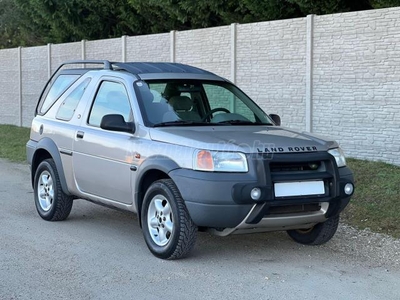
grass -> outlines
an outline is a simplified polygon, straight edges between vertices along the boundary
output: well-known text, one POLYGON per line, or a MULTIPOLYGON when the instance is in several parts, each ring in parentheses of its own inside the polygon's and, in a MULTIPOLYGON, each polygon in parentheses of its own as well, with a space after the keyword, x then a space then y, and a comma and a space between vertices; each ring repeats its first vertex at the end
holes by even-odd
MULTIPOLYGON (((400 167, 380 162, 374 162, 352 159, 347 159, 348 165, 353 171, 355 175, 355 182, 356 186, 355 193, 348 206, 342 214, 342 220, 348 224, 352 225, 361 229, 370 228, 372 231, 384 233, 400 238, 400 167)), ((7 125, 0 125, 0 157, 15 162, 26 162, 25 145, 29 138, 30 129, 7 125)))
POLYGON ((30 130, 29 128, 19 127, 11 125, 0 125, 0 157, 5 158, 11 161, 16 162, 26 162, 26 150, 25 146, 29 138, 30 130))
POLYGON ((352 159, 347 159, 348 165, 354 172, 356 189, 352 199, 342 215, 345 222, 361 229, 370 228, 372 231, 385 233, 400 239, 400 167, 381 162, 375 162, 352 159))

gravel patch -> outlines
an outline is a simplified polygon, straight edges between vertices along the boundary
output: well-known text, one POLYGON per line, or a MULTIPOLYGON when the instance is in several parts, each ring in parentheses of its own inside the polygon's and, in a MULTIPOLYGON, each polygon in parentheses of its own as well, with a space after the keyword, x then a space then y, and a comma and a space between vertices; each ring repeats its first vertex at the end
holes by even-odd
POLYGON ((373 232, 368 229, 359 230, 349 225, 341 223, 335 236, 327 245, 331 249, 356 258, 360 260, 364 260, 366 264, 372 267, 383 267, 388 269, 395 269, 400 270, 400 240, 387 235, 373 232))

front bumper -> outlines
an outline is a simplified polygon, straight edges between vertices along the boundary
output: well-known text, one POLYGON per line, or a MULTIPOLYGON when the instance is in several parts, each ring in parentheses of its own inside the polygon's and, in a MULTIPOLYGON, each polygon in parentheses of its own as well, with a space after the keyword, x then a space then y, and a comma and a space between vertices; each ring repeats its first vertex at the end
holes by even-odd
POLYGON ((249 173, 219 173, 203 172, 184 169, 176 169, 169 173, 179 189, 193 220, 198 226, 216 228, 220 230, 227 228, 235 230, 240 229, 260 228, 264 230, 274 230, 298 228, 307 228, 341 212, 347 205, 352 195, 344 194, 344 186, 348 183, 354 184, 353 175, 348 167, 337 168, 334 158, 327 153, 278 154, 267 158, 260 155, 249 157, 249 173), (308 181, 310 180, 323 180, 326 192, 322 195, 275 198, 274 191, 274 183, 279 182, 308 181), (320 163, 319 169, 300 171, 296 170, 282 171, 276 171, 276 164, 292 164, 298 167, 311 161, 320 163), (250 191, 256 187, 261 189, 261 197, 256 201, 251 198, 250 191))

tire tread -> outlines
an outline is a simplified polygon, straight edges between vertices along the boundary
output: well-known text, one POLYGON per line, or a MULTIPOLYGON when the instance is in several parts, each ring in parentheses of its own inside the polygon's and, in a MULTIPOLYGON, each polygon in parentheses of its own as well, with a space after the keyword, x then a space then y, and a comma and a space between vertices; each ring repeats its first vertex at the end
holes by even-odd
POLYGON ((339 222, 339 215, 330 218, 324 222, 319 224, 315 225, 311 231, 304 233, 298 230, 288 230, 287 232, 290 237, 295 241, 302 244, 311 245, 321 245, 329 241, 335 234, 337 230, 339 222))
POLYGON ((175 225, 178 230, 174 233, 175 237, 171 240, 169 245, 164 248, 155 246, 148 235, 147 228, 146 219, 147 210, 146 212, 147 203, 144 204, 142 208, 142 228, 144 231, 145 240, 151 252, 156 256, 163 259, 172 260, 185 257, 193 248, 196 242, 197 236, 197 227, 192 220, 180 193, 172 179, 161 179, 152 183, 152 184, 147 191, 145 197, 145 202, 148 194, 154 193, 154 190, 162 190, 168 193, 172 199, 168 199, 168 201, 173 201, 176 207, 177 213, 175 213, 175 225))
MULTIPOLYGON (((49 164, 52 170, 51 171, 55 174, 53 179, 54 185, 55 199, 54 199, 56 207, 54 209, 54 213, 47 216, 40 214, 42 218, 48 221, 61 221, 66 219, 69 215, 71 211, 73 203, 73 197, 68 195, 63 192, 57 168, 55 163, 53 159, 50 158, 43 161, 49 164)), ((41 168, 39 164, 38 170, 41 168)))
POLYGON ((163 179, 159 182, 163 182, 173 193, 178 206, 179 214, 179 220, 181 220, 180 229, 179 240, 174 252, 166 259, 175 259, 182 258, 190 252, 194 246, 197 238, 197 226, 193 222, 189 214, 182 198, 179 191, 174 183, 171 179, 163 179))

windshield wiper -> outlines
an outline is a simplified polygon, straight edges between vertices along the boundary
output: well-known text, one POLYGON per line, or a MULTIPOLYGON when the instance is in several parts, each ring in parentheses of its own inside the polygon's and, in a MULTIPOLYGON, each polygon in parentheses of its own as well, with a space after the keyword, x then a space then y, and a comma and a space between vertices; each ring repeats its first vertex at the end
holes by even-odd
POLYGON ((223 121, 216 123, 218 124, 222 124, 239 125, 268 125, 270 126, 274 124, 266 123, 255 123, 250 121, 242 120, 225 120, 227 121, 223 121))
POLYGON ((213 124, 202 122, 189 121, 181 120, 177 120, 175 121, 171 121, 158 123, 153 125, 153 127, 157 127, 172 126, 199 126, 216 125, 214 124, 213 124))

